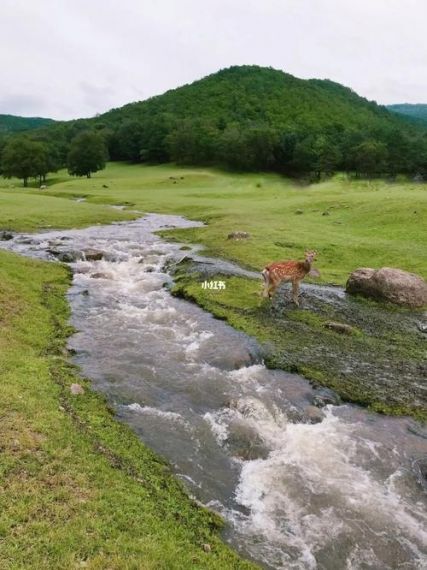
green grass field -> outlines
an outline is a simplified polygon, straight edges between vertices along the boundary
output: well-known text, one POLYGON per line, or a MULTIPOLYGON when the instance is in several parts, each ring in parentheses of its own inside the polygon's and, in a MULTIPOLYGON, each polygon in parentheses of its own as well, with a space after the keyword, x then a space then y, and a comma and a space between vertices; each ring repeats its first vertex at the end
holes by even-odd
POLYGON ((319 251, 318 265, 324 282, 344 283, 349 273, 356 267, 392 266, 415 272, 427 277, 427 184, 389 183, 378 181, 349 182, 342 175, 317 185, 302 186, 274 174, 231 174, 211 169, 178 168, 170 165, 147 167, 113 163, 90 179, 69 178, 60 173, 47 190, 23 191, 16 181, 3 181, 3 187, 14 183, 16 188, 0 192, 0 227, 29 230, 48 224, 58 227, 74 226, 125 218, 126 214, 103 208, 102 204, 123 204, 142 211, 178 213, 209 223, 207 227, 185 232, 185 239, 203 243, 211 253, 239 261, 243 265, 259 269, 272 260, 283 258, 300 258, 307 247, 319 251), (227 234, 234 230, 248 231, 252 238, 246 242, 227 240, 227 234), (75 197, 85 197, 88 202, 62 201, 75 197))
MULTIPOLYGON (((0 568, 89 568, 93 569, 250 568, 250 564, 241 560, 218 539, 218 518, 192 504, 164 464, 125 427, 114 420, 103 399, 86 389, 84 396, 72 397, 68 386, 73 382, 85 383, 67 363, 65 351, 68 311, 64 295, 71 278, 65 266, 37 262, 0 251, 0 366, 2 382, 0 450, 0 568), (211 544, 211 552, 205 552, 202 545, 211 544)), ((48 190, 18 187, 19 181, 0 180, 0 229, 35 231, 46 228, 78 227, 127 219, 140 215, 111 208, 110 204, 122 204, 132 211, 177 213, 208 222, 204 228, 168 232, 177 240, 204 243, 208 252, 234 260, 257 270, 273 259, 301 257, 305 248, 315 248, 320 253, 317 264, 323 282, 344 283, 350 271, 359 266, 395 266, 427 276, 427 185, 373 181, 348 182, 342 176, 315 186, 301 186, 275 175, 237 175, 209 169, 193 169, 170 166, 145 167, 111 164, 91 179, 72 179, 61 173, 50 180, 48 190), (227 234, 235 230, 248 231, 252 237, 246 241, 227 240, 227 234), (75 197, 86 197, 86 202, 76 202, 75 197)), ((228 303, 242 311, 260 306, 252 284, 243 284, 243 301, 236 302, 239 292, 228 290, 228 303)), ((241 327, 256 335, 259 328, 248 312, 241 327)), ((303 326, 317 326, 312 318, 303 326)))

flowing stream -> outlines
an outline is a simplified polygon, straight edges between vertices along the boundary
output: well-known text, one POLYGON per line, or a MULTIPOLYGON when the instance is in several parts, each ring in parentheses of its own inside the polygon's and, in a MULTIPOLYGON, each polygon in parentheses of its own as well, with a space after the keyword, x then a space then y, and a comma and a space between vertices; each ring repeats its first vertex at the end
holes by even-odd
POLYGON ((166 286, 172 282, 166 267, 189 253, 180 250, 180 244, 166 242, 152 232, 169 227, 188 227, 199 225, 179 217, 150 214, 136 221, 83 229, 16 237, 0 246, 24 254, 40 258, 69 260, 75 276, 69 294, 73 324, 79 332, 70 339, 69 347, 75 350, 74 360, 92 381, 94 388, 106 394, 119 416, 155 451, 167 458, 192 495, 223 515, 230 522, 224 537, 245 556, 250 557, 266 568, 343 570, 400 568, 427 569, 427 432, 410 419, 379 416, 354 405, 328 405, 320 411, 310 406, 318 391, 298 375, 266 369, 258 343, 190 303, 173 297, 166 286))

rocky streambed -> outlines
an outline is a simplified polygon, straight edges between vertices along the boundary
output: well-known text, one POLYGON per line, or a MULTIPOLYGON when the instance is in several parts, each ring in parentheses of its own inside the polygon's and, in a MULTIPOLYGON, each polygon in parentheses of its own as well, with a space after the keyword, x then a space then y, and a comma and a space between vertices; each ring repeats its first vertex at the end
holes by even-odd
MULTIPOLYGON (((259 285, 252 274, 234 265, 200 257, 196 247, 184 253, 179 244, 165 242, 154 232, 169 227, 189 227, 195 224, 174 216, 149 215, 137 221, 85 229, 13 237, 1 245, 12 251, 54 261, 67 254, 74 280, 69 293, 73 324, 78 331, 70 340, 74 361, 92 381, 94 388, 106 394, 120 419, 130 425, 146 444, 168 459, 192 495, 224 516, 229 523, 225 536, 243 555, 250 556, 266 568, 301 569, 424 568, 427 563, 427 430, 412 418, 383 416, 351 404, 343 404, 336 393, 319 386, 326 378, 320 377, 315 385, 296 373, 269 369, 263 361, 296 370, 304 364, 309 372, 322 370, 317 363, 328 359, 363 384, 364 369, 374 379, 383 369, 380 363, 372 373, 365 362, 375 364, 374 351, 353 348, 376 327, 371 306, 346 299, 341 289, 305 286, 301 311, 296 312, 281 295, 272 307, 257 302, 248 307, 246 295, 252 295, 259 285), (261 344, 195 305, 171 294, 172 287, 179 294, 195 298, 201 290, 206 294, 196 300, 242 328, 253 329, 262 340, 261 344), (202 286, 203 280, 217 277, 225 280, 228 288, 217 296, 209 296, 202 286), (326 321, 344 322, 353 328, 348 334, 324 326, 326 321), (322 348, 321 338, 336 339, 322 348), (342 353, 347 349, 356 357, 345 359, 342 353), (240 284, 240 302, 232 288, 240 284), (273 338, 265 333, 270 329, 278 332, 273 338)), ((382 322, 377 314, 384 339, 399 335, 399 345, 412 355, 409 366, 402 357, 403 375, 414 394, 405 401, 422 402, 423 375, 415 375, 423 333, 417 327, 421 314, 391 312, 382 322)), ((400 370, 386 370, 378 386, 386 384, 399 391, 400 370)))
POLYGON ((427 420, 427 313, 422 310, 410 310, 349 295, 340 287, 302 284, 301 308, 296 308, 291 299, 289 285, 283 285, 272 302, 260 299, 258 295, 261 288, 259 273, 250 271, 229 262, 204 257, 196 253, 183 258, 171 268, 176 281, 175 294, 194 301, 239 329, 253 333, 263 341, 267 366, 301 373, 319 384, 333 388, 346 400, 368 405, 379 411, 396 414, 410 414, 423 420, 427 420), (205 294, 195 283, 224 279, 228 293, 205 294), (248 279, 252 280, 252 285, 247 285, 248 279))

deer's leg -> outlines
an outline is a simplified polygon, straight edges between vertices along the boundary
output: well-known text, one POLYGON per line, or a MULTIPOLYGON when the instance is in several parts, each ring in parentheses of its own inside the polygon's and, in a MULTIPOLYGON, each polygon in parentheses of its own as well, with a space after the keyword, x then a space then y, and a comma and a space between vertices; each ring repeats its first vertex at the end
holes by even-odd
POLYGON ((271 286, 271 282, 269 273, 268 269, 264 269, 262 273, 263 278, 264 282, 262 293, 262 296, 266 298, 270 296, 269 291, 271 286))
POLYGON ((264 283, 262 292, 262 296, 266 298, 270 296, 269 292, 271 285, 268 279, 266 279, 264 283))
POLYGON ((299 281, 292 281, 292 295, 293 301, 298 307, 299 305, 299 299, 298 301, 299 293, 299 281))
POLYGON ((271 283, 268 288, 268 297, 271 298, 272 298, 275 293, 277 288, 277 284, 271 283))

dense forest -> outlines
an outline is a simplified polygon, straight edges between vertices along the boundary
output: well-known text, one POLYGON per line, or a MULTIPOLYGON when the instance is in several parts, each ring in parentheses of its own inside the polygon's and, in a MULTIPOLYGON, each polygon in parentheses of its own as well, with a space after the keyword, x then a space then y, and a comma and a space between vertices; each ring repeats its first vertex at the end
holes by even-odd
POLYGON ((421 124, 427 126, 427 104, 395 104, 393 105, 388 105, 387 108, 391 111, 399 114, 404 115, 421 124))
MULTIPOLYGON (((171 161, 191 165, 216 165, 230 169, 244 171, 272 170, 292 176, 307 177, 315 181, 340 169, 360 176, 393 176, 400 174, 427 178, 427 129, 384 107, 360 97, 350 89, 328 80, 302 80, 278 70, 254 66, 236 66, 218 72, 193 83, 141 102, 133 103, 90 119, 57 122, 24 135, 34 143, 42 144, 46 152, 44 170, 66 166, 72 141, 84 131, 91 130, 101 137, 111 160, 154 163, 171 161)), ((0 144, 7 151, 12 142, 9 137, 2 137, 0 144)), ((3 165, 3 174, 10 175, 12 169, 5 170, 3 165)))
POLYGON ((35 117, 24 117, 12 115, 4 114, 0 114, 0 135, 6 133, 13 133, 31 130, 39 128, 53 123, 55 122, 51 119, 35 117))

